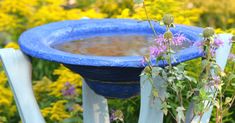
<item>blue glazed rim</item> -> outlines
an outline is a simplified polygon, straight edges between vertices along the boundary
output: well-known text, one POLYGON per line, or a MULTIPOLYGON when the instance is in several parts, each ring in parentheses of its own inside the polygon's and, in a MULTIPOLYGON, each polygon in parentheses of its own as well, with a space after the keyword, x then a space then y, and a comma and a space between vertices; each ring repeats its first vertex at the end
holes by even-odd
MULTIPOLYGON (((70 41, 97 36, 101 35, 100 33, 109 35, 111 32, 120 35, 135 33, 146 35, 152 34, 152 31, 147 22, 139 22, 138 20, 124 19, 86 19, 80 20, 64 21, 52 23, 33 28, 25 32, 20 36, 19 40, 19 44, 23 52, 33 57, 56 62, 73 65, 93 66, 118 67, 134 67, 136 68, 143 67, 141 63, 142 56, 122 56, 118 57, 106 56, 91 56, 87 55, 73 54, 65 52, 53 48, 50 46, 54 43, 61 43, 66 41, 70 41)), ((176 25, 176 28, 171 29, 173 33, 180 33, 184 34, 187 38, 193 42, 199 41, 202 39, 198 34, 202 32, 202 28, 190 26, 180 25, 176 25)), ((202 53, 196 46, 192 46, 177 52, 174 57, 177 60, 173 63, 175 64, 196 58, 201 57, 202 53)), ((165 33, 165 28, 154 22, 153 24, 158 33, 165 33)), ((159 61, 158 66, 163 66, 165 65, 163 61, 159 61)))

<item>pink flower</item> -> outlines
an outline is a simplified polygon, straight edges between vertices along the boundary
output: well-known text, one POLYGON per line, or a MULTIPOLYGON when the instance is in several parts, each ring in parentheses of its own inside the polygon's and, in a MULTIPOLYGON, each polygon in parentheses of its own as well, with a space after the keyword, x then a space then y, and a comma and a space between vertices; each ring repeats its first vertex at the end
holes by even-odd
POLYGON ((155 40, 156 45, 161 46, 166 45, 164 44, 168 41, 166 40, 165 40, 163 35, 159 35, 155 40))
POLYGON ((70 82, 66 82, 64 85, 64 87, 62 91, 63 96, 72 96, 76 94, 76 91, 74 90, 76 90, 74 86, 74 84, 73 86, 70 82))
POLYGON ((173 45, 178 46, 182 45, 183 43, 186 39, 184 35, 182 34, 175 34, 172 41, 173 43, 173 45))
POLYGON ((215 38, 214 41, 214 45, 218 47, 222 46, 224 43, 223 41, 218 38, 215 38))
POLYGON ((229 60, 235 60, 235 54, 230 53, 228 57, 229 60))
POLYGON ((163 54, 161 53, 164 53, 167 49, 167 47, 166 46, 162 46, 156 47, 157 46, 153 46, 151 47, 150 48, 150 56, 153 57, 157 57, 161 55, 163 54))
MULTIPOLYGON (((176 33, 178 34, 175 34, 172 40, 172 44, 176 46, 179 46, 183 44, 183 43, 186 39, 186 37, 182 34, 176 33)), ((159 35, 155 40, 156 44, 160 46, 162 46, 166 44, 167 42, 167 41, 164 37, 164 35, 159 35)))
POLYGON ((193 46, 200 47, 204 46, 203 45, 203 42, 202 41, 198 41, 194 43, 193 46))

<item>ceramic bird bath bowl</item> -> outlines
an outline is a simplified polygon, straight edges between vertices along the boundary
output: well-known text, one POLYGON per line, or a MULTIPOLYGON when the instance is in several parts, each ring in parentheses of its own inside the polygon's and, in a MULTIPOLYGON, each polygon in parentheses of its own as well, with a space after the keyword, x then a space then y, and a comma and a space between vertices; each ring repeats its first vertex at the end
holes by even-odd
MULTIPOLYGON (((20 36, 19 43, 22 51, 26 54, 30 56, 50 61, 61 63, 71 70, 83 76, 88 86, 98 94, 102 95, 108 98, 128 98, 139 94, 140 90, 140 74, 144 67, 141 62, 143 57, 141 55, 135 54, 135 50, 137 51, 141 44, 141 40, 145 40, 147 37, 151 37, 153 34, 151 29, 148 23, 135 20, 123 19, 87 19, 85 20, 63 21, 40 26, 29 30, 25 32, 20 36), (74 53, 56 48, 57 45, 61 44, 70 43, 77 40, 81 41, 77 49, 83 49, 74 53), (102 52, 107 53, 119 51, 122 52, 114 55, 110 54, 99 55, 102 52), (137 43, 133 42, 125 43, 128 38, 138 40, 137 43), (100 40, 102 40, 106 37, 104 42, 96 44, 100 40), (128 54, 123 54, 126 48, 128 50, 128 54), (131 50, 132 45, 135 45, 133 49, 133 53, 131 50), (117 46, 113 49, 109 47, 117 46), (120 38, 111 38, 116 36, 120 38), (121 42, 125 44, 116 44, 121 42), (81 45, 87 46, 81 48, 81 45), (98 37, 104 37, 102 38, 96 38, 98 37), (99 45, 93 47, 93 45, 99 45), (111 43, 108 42, 110 39, 111 43)), ((202 32, 202 28, 180 25, 176 25, 176 28, 172 28, 173 34, 179 33, 183 34, 188 40, 190 45, 179 49, 175 55, 176 61, 172 64, 176 64, 202 56, 202 54, 198 48, 192 45, 193 42, 201 40, 198 34, 202 32)), ((161 34, 165 32, 165 28, 157 23, 153 23, 154 27, 158 34, 161 34)), ((163 61, 159 61, 158 65, 164 67, 165 65, 163 61)), ((76 45, 72 44, 71 46, 76 49, 76 45)))

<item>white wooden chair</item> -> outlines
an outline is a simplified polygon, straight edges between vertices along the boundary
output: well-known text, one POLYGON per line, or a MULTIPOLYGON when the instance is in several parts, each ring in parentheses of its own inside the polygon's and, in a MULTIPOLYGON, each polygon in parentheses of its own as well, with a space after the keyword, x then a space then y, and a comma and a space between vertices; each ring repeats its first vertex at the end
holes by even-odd
MULTIPOLYGON (((31 68, 31 64, 29 60, 20 50, 8 49, 0 49, 0 58, 2 62, 8 77, 11 88, 14 94, 15 101, 23 123, 46 123, 41 113, 38 105, 34 96, 32 88, 31 74, 32 72, 31 68)), ((83 89, 82 87, 83 95, 83 106, 84 110, 83 115, 84 123, 110 123, 108 110, 107 101, 103 96, 97 95, 94 91, 89 88, 85 82, 83 82, 83 89)), ((160 108, 162 103, 157 99, 153 99, 150 97, 151 91, 151 86, 148 82, 144 82, 145 78, 141 78, 141 108, 140 112, 139 123, 163 123, 163 113, 160 108)), ((219 48, 216 54, 216 58, 217 62, 220 66, 224 68, 231 46, 232 45, 228 43, 228 39, 232 36, 228 34, 221 35, 221 37, 225 43, 223 47, 219 48)), ((163 86, 165 81, 159 80, 156 86, 160 91, 159 93, 162 98, 164 98, 165 88, 161 87, 163 86)), ((209 121, 211 114, 212 108, 211 106, 211 110, 204 114, 202 121, 202 123, 206 123, 209 121)), ((192 121, 197 123, 197 117, 192 121)), ((188 117, 190 117, 192 113, 187 113, 188 117)), ((158 77, 153 79, 159 79, 158 77)))

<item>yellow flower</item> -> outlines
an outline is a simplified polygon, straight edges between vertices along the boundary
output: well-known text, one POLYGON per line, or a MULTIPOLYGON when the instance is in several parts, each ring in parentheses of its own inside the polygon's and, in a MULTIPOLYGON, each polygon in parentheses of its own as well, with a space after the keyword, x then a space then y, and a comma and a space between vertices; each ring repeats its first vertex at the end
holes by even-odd
POLYGON ((4 47, 6 48, 10 48, 19 49, 19 45, 15 42, 10 42, 4 47))
POLYGON ((11 30, 17 28, 18 24, 17 26, 18 21, 15 17, 2 12, 0 12, 0 31, 13 31, 11 30))
POLYGON ((235 34, 235 29, 232 28, 227 30, 223 30, 220 28, 218 28, 215 30, 216 34, 227 33, 235 34))
POLYGON ((64 104, 68 101, 64 100, 60 100, 56 102, 51 104, 51 107, 48 107, 41 110, 42 113, 44 117, 48 117, 51 120, 56 121, 60 121, 64 119, 69 118, 70 116, 69 112, 66 112, 66 110, 64 104))
POLYGON ((38 0, 44 2, 47 4, 55 5, 58 6, 65 5, 66 4, 66 0, 38 0))
POLYGON ((76 105, 73 105, 73 109, 76 113, 78 111, 79 112, 83 112, 83 108, 78 104, 74 104, 76 105))
POLYGON ((81 94, 82 78, 79 74, 74 73, 68 69, 62 66, 61 67, 57 69, 54 71, 54 75, 58 75, 59 76, 58 79, 49 86, 51 89, 50 95, 52 95, 58 97, 62 96, 62 93, 61 92, 64 87, 65 83, 68 82, 72 84, 76 89, 76 93, 81 94))
POLYGON ((30 0, 30 2, 27 0, 4 0, 0 2, 0 5, 1 11, 5 12, 3 13, 13 14, 17 16, 19 15, 20 16, 29 16, 33 14, 34 12, 34 6, 37 5, 37 0, 30 0))
MULTIPOLYGON (((0 71, 0 85, 5 85, 5 84, 7 80, 5 73, 2 71, 0 71)), ((1 64, 0 66, 1 68, 1 64)))
POLYGON ((122 15, 118 15, 117 18, 129 18, 130 16, 130 9, 127 8, 123 10, 121 14, 122 15))
POLYGON ((10 89, 5 87, 2 85, 0 87, 0 105, 3 106, 10 106, 13 100, 13 95, 10 89))
MULTIPOLYGON (((202 13, 202 10, 198 8, 189 8, 184 4, 186 3, 179 0, 145 0, 146 8, 148 12, 150 18, 153 19, 157 20, 161 20, 164 14, 168 14, 169 13, 173 15, 175 19, 175 23, 177 23, 189 25, 193 23, 198 21, 201 13, 202 13)), ((146 19, 145 11, 143 7, 141 7, 134 10, 134 14, 129 16, 132 18, 139 19, 146 19)), ((118 17, 123 15, 125 13, 121 13, 123 14, 116 17, 118 17)), ((128 10, 123 11, 124 12, 128 10)))
POLYGON ((52 82, 51 81, 51 80, 46 77, 43 77, 42 80, 33 82, 35 83, 33 86, 34 93, 36 98, 37 98, 38 101, 40 101, 42 97, 40 95, 43 93, 49 93, 51 90, 51 88, 48 88, 52 82))
POLYGON ((106 14, 103 14, 98 12, 94 9, 91 9, 84 11, 78 14, 82 15, 82 17, 96 18, 102 18, 106 17, 106 14))
POLYGON ((35 13, 34 16, 32 16, 29 20, 29 24, 28 22, 29 27, 32 27, 40 25, 51 22, 57 21, 64 20, 66 15, 65 13, 66 13, 64 9, 60 6, 52 5, 41 6, 35 13))

